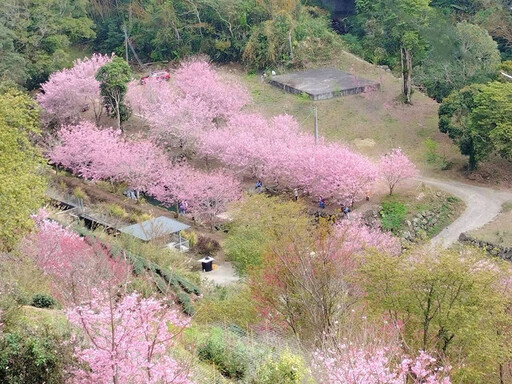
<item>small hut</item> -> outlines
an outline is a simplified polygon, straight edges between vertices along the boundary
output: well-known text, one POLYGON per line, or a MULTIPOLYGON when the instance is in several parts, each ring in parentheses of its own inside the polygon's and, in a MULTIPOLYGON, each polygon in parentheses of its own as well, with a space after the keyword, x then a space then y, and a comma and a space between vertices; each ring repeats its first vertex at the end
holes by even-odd
POLYGON ((189 242, 181 236, 181 232, 191 227, 190 226, 173 219, 162 216, 157 218, 156 218, 121 228, 119 231, 126 234, 133 236, 145 242, 154 241, 152 240, 160 241, 168 247, 176 249, 182 252, 187 252, 189 249, 189 242))

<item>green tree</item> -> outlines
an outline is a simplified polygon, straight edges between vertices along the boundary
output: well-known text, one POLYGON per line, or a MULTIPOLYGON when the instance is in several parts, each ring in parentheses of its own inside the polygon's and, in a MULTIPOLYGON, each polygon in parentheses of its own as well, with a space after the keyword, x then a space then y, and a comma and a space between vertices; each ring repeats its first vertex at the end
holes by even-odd
POLYGON ((234 209, 233 220, 224 246, 227 256, 240 275, 245 275, 249 269, 258 268, 262 262, 262 257, 270 244, 294 228, 304 228, 307 224, 308 220, 304 213, 304 206, 291 201, 283 201, 276 197, 268 197, 262 194, 257 194, 247 198, 240 206, 234 209))
POLYGON ((0 249, 7 250, 11 249, 19 238, 31 227, 32 222, 29 215, 35 212, 43 202, 45 187, 45 178, 41 175, 43 160, 40 154, 30 142, 30 138, 37 136, 39 132, 39 109, 36 103, 27 95, 19 91, 11 89, 0 95, 0 249))
POLYGON ((441 359, 447 358, 455 368, 454 382, 487 383, 490 375, 496 375, 500 364, 506 363, 510 357, 509 340, 511 320, 507 312, 510 301, 503 283, 507 278, 509 271, 508 266, 498 260, 493 260, 478 251, 471 251, 466 249, 461 251, 449 250, 439 252, 425 251, 399 258, 382 254, 374 253, 367 255, 365 264, 362 271, 369 308, 379 316, 386 314, 394 324, 400 325, 403 344, 412 351, 422 350, 435 351, 441 359))
POLYGON ((24 84, 28 77, 25 60, 21 54, 15 50, 14 43, 16 37, 14 32, 5 27, 0 25, 0 51, 2 54, 0 57, 0 81, 10 80, 18 84, 24 84))
POLYGON ((452 91, 474 83, 484 83, 493 79, 497 74, 500 65, 501 59, 496 43, 485 29, 473 24, 462 22, 453 27, 448 22, 435 24, 443 33, 435 44, 431 44, 431 48, 415 76, 415 81, 426 87, 429 95, 440 101, 452 91))
POLYGON ((475 84, 453 93, 444 99, 439 109, 439 128, 443 133, 447 133, 459 148, 463 155, 469 156, 469 169, 475 170, 479 162, 487 158, 491 153, 496 153, 505 158, 510 158, 512 154, 512 83, 492 82, 488 84, 475 84))
POLYGON ((509 159, 512 157, 512 83, 491 82, 482 87, 480 93, 476 95, 476 107, 473 111, 472 116, 472 122, 476 131, 482 134, 488 134, 492 145, 492 149, 498 153, 501 157, 509 159))
POLYGON ((10 78, 33 89, 48 78, 49 74, 70 64, 72 59, 69 51, 72 44, 78 44, 95 37, 93 21, 87 17, 86 8, 88 4, 87 0, 3 0, 0 4, 0 45, 3 49, 0 59, 0 75, 7 73, 10 78))
POLYGON ((439 127, 440 131, 449 135, 449 136, 459 148, 461 153, 469 157, 469 166, 470 170, 476 169, 478 162, 485 158, 491 152, 490 139, 486 136, 477 134, 473 128, 471 120, 471 114, 476 105, 475 97, 480 92, 482 85, 477 84, 466 87, 459 91, 454 92, 444 99, 439 108, 439 127))
POLYGON ((424 53, 427 43, 423 32, 432 17, 432 10, 429 6, 430 0, 356 0, 357 16, 356 21, 361 25, 364 32, 363 44, 367 51, 374 51, 377 56, 389 56, 393 58, 391 64, 400 63, 402 78, 402 95, 405 103, 411 103, 413 59, 414 55, 420 58, 424 53))
POLYGON ((116 118, 118 128, 121 128, 121 123, 129 118, 131 113, 128 107, 124 104, 124 100, 127 90, 127 86, 131 79, 132 75, 130 67, 126 61, 119 57, 114 57, 112 61, 108 63, 99 69, 96 75, 96 79, 100 82, 101 94, 110 116, 116 118))

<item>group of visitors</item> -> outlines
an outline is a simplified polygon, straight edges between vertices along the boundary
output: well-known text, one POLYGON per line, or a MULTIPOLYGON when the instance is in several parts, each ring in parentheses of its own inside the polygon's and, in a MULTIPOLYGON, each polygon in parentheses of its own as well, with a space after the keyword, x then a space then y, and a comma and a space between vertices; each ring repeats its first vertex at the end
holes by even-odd
MULTIPOLYGON (((341 211, 346 217, 348 219, 350 218, 350 214, 351 210, 350 206, 342 204, 341 205, 341 211)), ((321 209, 325 209, 326 205, 324 198, 321 195, 318 200, 318 207, 321 209)), ((293 191, 293 200, 298 202, 299 194, 298 188, 294 188, 293 191)), ((257 191, 261 191, 263 187, 262 182, 261 180, 258 180, 256 184, 255 189, 257 191)), ((368 189, 365 194, 365 200, 368 201, 370 200, 370 192, 368 189)))

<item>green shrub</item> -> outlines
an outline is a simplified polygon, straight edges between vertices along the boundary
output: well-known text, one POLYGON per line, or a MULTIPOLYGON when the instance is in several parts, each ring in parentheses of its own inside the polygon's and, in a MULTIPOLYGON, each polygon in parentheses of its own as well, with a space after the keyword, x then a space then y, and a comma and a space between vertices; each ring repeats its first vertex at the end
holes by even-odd
POLYGON ((75 187, 73 191, 73 196, 80 199, 84 199, 84 201, 87 197, 87 194, 79 187, 75 187))
POLYGON ((64 342, 63 338, 49 333, 46 329, 38 330, 38 335, 21 330, 14 333, 6 333, 0 336, 0 383, 15 384, 64 383, 65 379, 64 369, 71 362, 71 357, 70 344, 64 342))
POLYGON ((260 316, 256 304, 251 295, 249 288, 245 285, 236 285, 227 287, 217 287, 203 298, 200 302, 195 320, 199 323, 206 324, 227 324, 238 327, 238 329, 245 330, 261 321, 260 316))
POLYGON ((219 328, 215 328, 205 341, 200 344, 198 350, 198 354, 200 359, 214 364, 223 376, 233 379, 243 379, 247 372, 250 359, 248 349, 242 342, 233 335, 226 332, 219 328))
POLYGON ((55 307, 56 303, 55 299, 51 296, 44 294, 37 294, 32 297, 31 305, 38 308, 50 308, 55 307))
POLYGON ((424 141, 425 155, 426 162, 431 165, 435 166, 443 170, 447 170, 452 166, 452 162, 451 162, 445 158, 447 157, 439 153, 438 147, 438 143, 432 139, 430 137, 424 141))
POLYGON ((384 230, 392 231, 394 234, 398 234, 403 228, 404 223, 407 213, 407 209, 406 205, 400 202, 396 201, 383 201, 382 204, 382 209, 380 213, 381 217, 381 225, 384 230))
POLYGON ((273 384, 277 383, 282 384, 300 384, 304 383, 307 371, 304 361, 300 356, 292 354, 290 351, 286 350, 279 355, 277 359, 270 355, 259 368, 255 377, 251 380, 251 384, 273 384))
POLYGON ((183 231, 182 233, 182 237, 187 240, 189 241, 189 247, 192 248, 197 244, 198 237, 196 232, 194 231, 189 230, 187 231, 183 231))
POLYGON ((303 6, 298 9, 295 15, 284 12, 279 12, 271 19, 265 21, 253 27, 242 56, 243 61, 250 66, 261 69, 272 68, 282 65, 301 67, 313 61, 319 61, 326 60, 332 57, 332 52, 342 46, 342 39, 330 28, 328 13, 316 7, 303 6), (290 48, 290 37, 292 41, 292 47, 290 48))
POLYGON ((177 297, 177 301, 182 307, 184 313, 190 316, 194 315, 195 313, 195 309, 192 304, 190 297, 187 293, 183 292, 178 292, 177 297))
POLYGON ((461 200, 458 197, 454 196, 448 196, 446 199, 447 202, 450 203, 457 203, 461 200))
POLYGON ((195 246, 195 249, 199 254, 204 255, 213 255, 220 250, 220 245, 218 241, 209 237, 200 235, 198 238, 197 243, 195 246))
POLYGON ((124 218, 128 217, 128 214, 124 208, 116 204, 105 204, 103 207, 106 213, 112 216, 119 218, 124 218))
POLYGON ((132 223, 140 223, 151 219, 153 217, 149 214, 145 213, 140 214, 136 213, 133 213, 129 215, 129 221, 132 223))

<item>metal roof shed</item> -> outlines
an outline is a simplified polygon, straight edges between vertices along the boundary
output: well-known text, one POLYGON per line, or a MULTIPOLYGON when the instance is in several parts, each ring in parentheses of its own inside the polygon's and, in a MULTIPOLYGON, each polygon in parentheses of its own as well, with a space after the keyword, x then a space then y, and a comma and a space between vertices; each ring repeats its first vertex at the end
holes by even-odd
POLYGON ((157 218, 156 218, 121 228, 119 231, 123 233, 128 234, 144 241, 149 241, 174 235, 175 241, 167 245, 180 249, 178 250, 183 251, 188 250, 188 241, 181 238, 181 231, 190 228, 190 226, 173 219, 162 216, 157 218))

